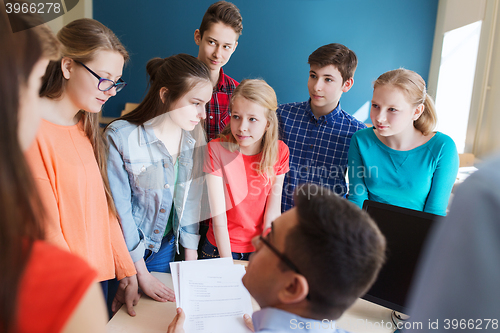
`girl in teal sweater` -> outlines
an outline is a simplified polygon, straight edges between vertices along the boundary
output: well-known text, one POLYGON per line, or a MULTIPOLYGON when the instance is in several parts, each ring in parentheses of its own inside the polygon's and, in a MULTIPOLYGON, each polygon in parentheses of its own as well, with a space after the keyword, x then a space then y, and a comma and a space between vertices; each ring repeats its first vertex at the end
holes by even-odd
POLYGON ((451 191, 458 171, 459 162, 455 142, 448 136, 439 132, 433 132, 437 119, 435 108, 431 97, 427 94, 425 83, 419 74, 405 69, 398 69, 384 73, 375 81, 370 116, 373 127, 356 132, 352 138, 348 155, 349 192, 348 199, 361 207, 366 199, 445 216, 451 191))

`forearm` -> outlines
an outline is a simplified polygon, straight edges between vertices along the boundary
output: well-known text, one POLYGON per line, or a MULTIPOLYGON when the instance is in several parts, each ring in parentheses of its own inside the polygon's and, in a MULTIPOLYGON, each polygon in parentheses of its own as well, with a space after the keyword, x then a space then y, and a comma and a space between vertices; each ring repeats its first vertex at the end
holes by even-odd
POLYGON ((185 248, 185 260, 197 260, 198 256, 197 250, 193 249, 191 249, 185 248))
POLYGON ((348 192, 347 199, 357 205, 361 208, 365 200, 368 199, 368 189, 366 185, 364 177, 366 168, 365 167, 357 144, 355 140, 351 140, 351 145, 349 149, 348 156, 348 192))
POLYGON ((281 215, 281 211, 280 206, 276 206, 278 207, 274 207, 271 209, 266 209, 266 213, 265 213, 263 230, 265 230, 271 227, 272 222, 281 215))
MULTIPOLYGON (((348 200, 355 202, 360 201, 362 202, 364 198, 368 196, 368 190, 363 177, 356 174, 356 171, 349 170, 348 179, 348 200)), ((363 170, 364 166, 359 166, 360 170, 363 170)))
POLYGON ((456 179, 456 173, 451 166, 449 169, 449 174, 442 172, 436 172, 433 176, 432 184, 424 207, 424 211, 440 215, 446 215, 446 211, 448 204, 453 185, 456 179))
POLYGON ((264 222, 263 231, 271 227, 271 223, 277 218, 281 215, 281 204, 283 184, 285 174, 281 175, 278 175, 274 184, 268 196, 266 205, 266 209, 264 217, 264 222))
POLYGON ((446 215, 446 210, 451 192, 457 175, 459 165, 459 161, 455 146, 453 145, 444 147, 443 152, 439 159, 439 161, 432 177, 432 184, 424 207, 424 211, 440 215, 446 215))
POLYGON ((113 251, 113 256, 115 264, 116 277, 119 280, 125 277, 135 276, 137 272, 136 271, 134 263, 127 248, 120 226, 116 218, 110 212, 110 239, 113 251))
POLYGON ((264 231, 271 227, 272 222, 281 215, 281 195, 280 198, 279 202, 274 202, 276 203, 272 204, 272 199, 271 201, 269 197, 266 207, 264 215, 264 219, 262 229, 264 231))
POLYGON ((147 275, 148 274, 150 274, 143 258, 141 258, 141 259, 135 262, 134 265, 136 269, 137 273, 137 277, 139 281, 139 285, 141 281, 141 278, 147 275))
POLYGON ((213 228, 217 248, 221 257, 232 257, 231 251, 230 240, 227 225, 227 218, 225 214, 221 216, 217 216, 212 218, 213 228))
POLYGON ((207 175, 207 184, 210 209, 212 217, 213 229, 217 247, 221 257, 232 257, 231 251, 230 240, 227 225, 227 221, 224 186, 222 177, 207 175))

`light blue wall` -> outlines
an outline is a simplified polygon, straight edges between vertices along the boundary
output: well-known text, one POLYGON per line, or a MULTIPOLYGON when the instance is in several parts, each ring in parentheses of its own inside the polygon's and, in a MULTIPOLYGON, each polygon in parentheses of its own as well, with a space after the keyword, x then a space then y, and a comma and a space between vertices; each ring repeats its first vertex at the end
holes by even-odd
MULTIPOLYGON (((352 89, 341 97, 342 108, 353 114, 371 99, 373 81, 384 72, 401 66, 418 72, 426 81, 428 77, 437 11, 438 0, 234 0, 243 17, 243 34, 240 38, 238 47, 228 64, 224 68, 225 72, 237 80, 260 77, 266 80, 276 91, 280 104, 308 99, 307 87, 308 69, 307 58, 311 52, 322 45, 334 42, 342 43, 356 52, 360 63, 354 77, 355 83, 352 89)), ((115 97, 109 100, 104 109, 104 116, 117 116, 126 102, 140 102, 146 90, 147 80, 145 66, 150 57, 164 57, 178 53, 188 53, 196 56, 198 50, 193 38, 194 30, 198 28, 205 11, 214 0, 100 0, 93 3, 94 17, 112 29, 130 52, 131 60, 124 70, 123 78, 129 85, 115 97)), ((360 120, 365 121, 364 116, 359 116, 360 120)))

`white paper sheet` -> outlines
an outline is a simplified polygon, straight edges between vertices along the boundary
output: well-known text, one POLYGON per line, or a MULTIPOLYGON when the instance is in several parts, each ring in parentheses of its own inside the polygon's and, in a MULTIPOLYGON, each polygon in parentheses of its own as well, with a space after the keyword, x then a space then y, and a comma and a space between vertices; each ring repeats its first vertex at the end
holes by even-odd
POLYGON ((180 295, 179 284, 180 278, 179 271, 181 263, 184 265, 233 265, 233 260, 230 258, 216 258, 212 259, 208 259, 192 261, 174 262, 170 262, 170 266, 173 285, 174 292, 176 300, 176 307, 180 307, 179 298, 180 300, 180 295))
POLYGON ((245 333, 250 332, 243 322, 243 314, 253 312, 250 295, 240 280, 245 273, 245 268, 241 265, 232 265, 232 259, 230 265, 220 262, 202 263, 210 260, 201 260, 190 262, 183 262, 176 265, 178 281, 178 292, 176 292, 176 299, 186 314, 186 320, 184 326, 185 332, 222 333, 245 333))
POLYGON ((181 263, 182 262, 169 262, 171 273, 173 285, 173 288, 175 296, 176 303, 176 307, 180 307, 179 298, 180 300, 179 287, 179 267, 181 263))

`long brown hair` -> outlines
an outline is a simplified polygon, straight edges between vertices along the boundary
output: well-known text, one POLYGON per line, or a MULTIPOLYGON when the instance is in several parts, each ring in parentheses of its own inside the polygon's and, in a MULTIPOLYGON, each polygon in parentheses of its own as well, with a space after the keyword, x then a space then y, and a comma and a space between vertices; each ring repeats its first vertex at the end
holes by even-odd
POLYGON ((179 54, 165 58, 154 58, 148 61, 146 68, 147 73, 149 77, 149 83, 150 87, 146 96, 143 100, 134 110, 118 119, 126 120, 132 123, 141 125, 146 122, 169 111, 172 104, 201 82, 205 82, 210 83, 210 73, 208 67, 202 62, 193 56, 186 54, 179 54), (164 103, 160 96, 160 90, 167 87, 168 91, 164 96, 165 100, 164 103))
MULTIPOLYGON (((150 79, 149 82, 150 87, 146 96, 140 104, 131 112, 117 119, 118 120, 125 120, 134 124, 141 125, 150 120, 160 116, 170 111, 172 104, 192 89, 198 84, 204 82, 211 85, 210 76, 210 72, 207 66, 202 62, 193 56, 186 54, 179 54, 164 58, 154 58, 149 61, 146 66, 146 70, 150 79), (164 102, 160 96, 160 89, 167 88, 168 92, 164 95, 164 102)), ((200 178, 202 174, 202 170, 204 155, 204 147, 206 143, 205 133, 200 123, 191 133, 196 142, 193 154, 193 161, 194 165, 192 174, 193 178, 200 178)))
MULTIPOLYGON (((264 80, 256 79, 247 79, 242 81, 238 87, 234 91, 231 98, 231 108, 236 98, 244 98, 267 109, 266 116, 268 123, 268 127, 262 139, 261 149, 262 155, 257 172, 261 175, 267 178, 268 181, 274 182, 275 176, 274 166, 278 159, 279 150, 278 143, 278 121, 276 113, 277 105, 277 98, 275 92, 272 87, 267 84, 264 80)), ((231 150, 238 147, 237 142, 231 131, 231 123, 229 122, 219 136, 221 140, 235 144, 227 147, 231 150)))
POLYGON ((59 53, 58 43, 48 27, 40 25, 41 19, 29 13, 10 16, 10 22, 3 9, 0 13, 0 44, 3 48, 0 54, 0 107, 2 121, 0 123, 0 191, 0 258, 0 332, 10 332, 15 330, 17 314, 17 299, 21 279, 30 255, 32 246, 34 241, 43 238, 43 229, 40 221, 43 209, 18 139, 19 115, 19 102, 20 86, 26 84, 34 66, 42 56, 48 58, 58 57, 59 53), (15 31, 22 31, 12 34, 11 28, 15 31), (35 25, 39 25, 35 28, 27 29, 35 25))
MULTIPOLYGON (((114 51, 122 55, 125 61, 128 61, 129 57, 128 53, 114 33, 108 28, 96 20, 90 19, 80 19, 72 22, 63 27, 56 36, 63 45, 62 56, 84 63, 91 61, 95 57, 97 53, 103 50, 114 51)), ((108 205, 111 211, 116 214, 116 210, 114 204, 111 193, 107 173, 107 162, 106 147, 99 124, 99 114, 87 112, 84 110, 80 110, 80 116, 83 122, 83 128, 85 133, 91 142, 104 184, 108 205)), ((61 67, 61 60, 50 63, 43 81, 40 96, 55 99, 61 96, 65 88, 66 80, 63 75, 61 67)))

